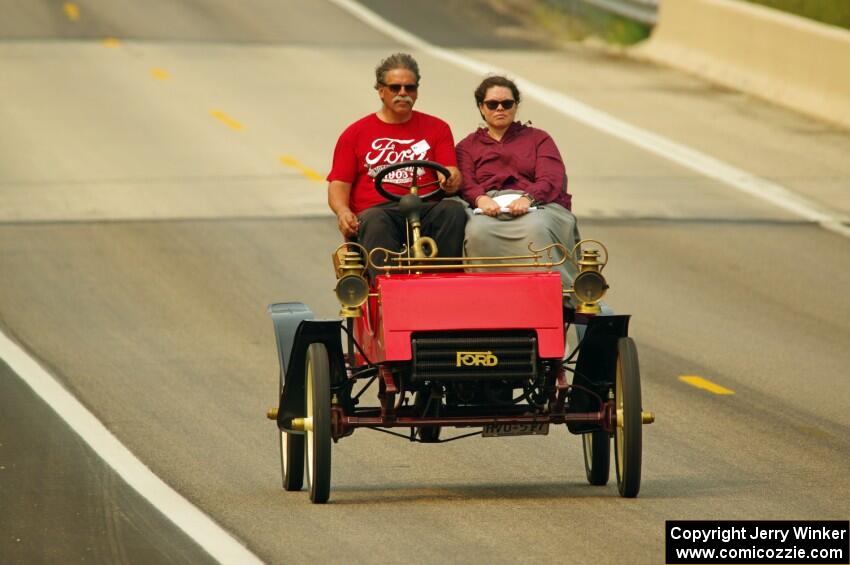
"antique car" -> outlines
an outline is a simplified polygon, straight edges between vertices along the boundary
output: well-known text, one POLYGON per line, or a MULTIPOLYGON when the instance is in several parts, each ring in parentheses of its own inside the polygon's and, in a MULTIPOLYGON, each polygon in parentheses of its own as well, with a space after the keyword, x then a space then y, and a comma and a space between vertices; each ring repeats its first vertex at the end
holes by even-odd
POLYGON ((308 306, 299 302, 274 303, 268 308, 273 319, 280 364, 278 405, 266 413, 278 426, 283 489, 291 491, 301 490, 305 475, 312 503, 325 503, 330 495, 332 445, 361 428, 382 431, 414 442, 438 443, 476 436, 490 437, 547 434, 552 426, 564 424, 571 433, 582 436, 586 479, 595 486, 608 484, 611 440, 613 436, 617 485, 621 497, 636 497, 641 482, 642 425, 654 421, 652 412, 643 412, 637 350, 628 333, 629 315, 601 315, 600 302, 608 286, 602 271, 608 260, 606 248, 598 241, 583 240, 570 250, 557 243, 537 250, 531 242, 528 255, 508 257, 440 257, 435 240, 420 234, 420 204, 441 192, 439 181, 421 182, 427 171, 432 180, 449 172, 431 161, 409 161, 384 168, 375 179, 376 189, 387 199, 397 201, 407 219, 409 244, 400 251, 378 248, 368 251, 354 241, 343 242, 332 255, 337 280, 335 294, 342 307, 338 319, 317 320, 308 306), (574 261, 578 273, 571 288, 563 288, 560 275, 550 269, 567 261, 574 261), (412 170, 411 183, 390 182, 403 167, 412 170), (378 397, 371 402, 361 402, 369 389, 378 397), (493 296, 511 307, 492 308, 493 296), (459 429, 450 438, 445 428, 459 429))

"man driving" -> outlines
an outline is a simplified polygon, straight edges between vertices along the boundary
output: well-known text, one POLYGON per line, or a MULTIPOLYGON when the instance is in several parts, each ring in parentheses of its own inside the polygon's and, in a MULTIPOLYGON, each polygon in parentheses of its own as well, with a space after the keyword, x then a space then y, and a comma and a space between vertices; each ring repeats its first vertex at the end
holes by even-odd
MULTIPOLYGON (((405 219, 396 202, 389 202, 375 190, 374 178, 383 168, 402 161, 415 160, 435 161, 448 169, 450 177, 441 179, 445 193, 452 196, 460 186, 460 174, 456 164, 453 136, 447 123, 433 116, 412 109, 417 99, 420 79, 418 64, 410 54, 396 53, 383 60, 375 70, 377 91, 382 104, 381 108, 348 126, 338 139, 334 153, 332 168, 328 176, 328 204, 337 217, 339 230, 345 238, 355 236, 368 251, 380 246, 398 252, 407 240, 405 219)), ((467 214, 463 203, 455 199, 443 199, 441 194, 438 199, 424 202, 421 211, 422 235, 429 236, 436 241, 440 257, 457 257, 461 255, 467 214)), ((420 178, 412 180, 413 169, 396 170, 391 183, 405 186, 416 180, 421 186, 425 174, 420 167, 420 178)))

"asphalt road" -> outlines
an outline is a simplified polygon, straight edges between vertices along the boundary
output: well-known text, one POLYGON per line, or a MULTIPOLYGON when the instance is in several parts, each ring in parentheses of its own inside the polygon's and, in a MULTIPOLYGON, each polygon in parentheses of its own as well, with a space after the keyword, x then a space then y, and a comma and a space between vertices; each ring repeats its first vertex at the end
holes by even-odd
MULTIPOLYGON (((557 429, 547 437, 467 440, 444 445, 414 445, 363 429, 335 446, 331 505, 312 507, 305 494, 280 491, 275 428, 263 415, 275 401, 277 363, 267 303, 300 299, 324 317, 337 314, 329 255, 340 239, 324 205, 324 175, 337 136, 345 125, 377 107, 371 72, 382 56, 404 48, 329 2, 79 2, 75 11, 58 2, 20 2, 5 2, 0 20, 0 124, 0 326, 36 357, 153 471, 268 562, 456 562, 509 563, 561 559, 584 563, 661 563, 665 519, 846 519, 850 500, 850 389, 846 367, 850 366, 850 240, 573 120, 530 98, 520 115, 552 133, 566 159, 583 234, 604 241, 610 251, 610 304, 633 316, 631 328, 639 347, 645 407, 656 412, 658 422, 645 429, 643 487, 637 500, 620 500, 615 488, 586 485, 578 438, 557 429), (681 375, 699 375, 736 392, 722 397, 680 382, 681 375)), ((619 118, 777 182, 846 220, 850 212, 850 134, 684 76, 585 46, 551 50, 530 40, 461 41, 444 29, 464 29, 473 38, 493 28, 493 21, 437 2, 433 11, 394 13, 390 3, 367 2, 414 33, 577 98, 619 118)), ((55 465, 49 438, 62 438, 62 425, 3 371, 0 459, 0 556, 11 562, 51 561, 45 546, 75 557, 94 539, 112 562, 192 561, 196 548, 124 488, 83 448, 68 452, 63 464, 83 469, 62 474, 22 473, 26 440, 40 445, 29 464, 55 465), (40 512, 27 502, 57 480, 67 484, 45 500, 68 509, 89 505, 62 492, 84 491, 96 477, 109 477, 90 529, 67 512, 40 512), (115 514, 129 517, 106 543, 101 525, 115 514)), ((470 93, 481 77, 417 52, 423 75, 419 107, 447 119, 459 139, 479 123, 470 93)), ((500 26, 520 25, 502 13, 500 26)))
POLYGON ((18 563, 214 563, 207 553, 188 537, 175 529, 170 521, 132 489, 70 429, 61 423, 44 402, 4 364, 0 363, 0 497, 2 533, 0 541, 0 561, 7 564, 18 563))

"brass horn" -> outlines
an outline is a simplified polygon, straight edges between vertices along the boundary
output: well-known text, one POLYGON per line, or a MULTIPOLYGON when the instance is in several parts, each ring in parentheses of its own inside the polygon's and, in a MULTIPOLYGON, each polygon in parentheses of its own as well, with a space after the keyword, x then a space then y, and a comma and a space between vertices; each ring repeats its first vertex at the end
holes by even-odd
POLYGON ((412 249, 414 257, 419 259, 426 258, 432 258, 438 256, 438 248, 436 242, 433 238, 425 236, 421 236, 419 237, 415 237, 412 245, 412 249))

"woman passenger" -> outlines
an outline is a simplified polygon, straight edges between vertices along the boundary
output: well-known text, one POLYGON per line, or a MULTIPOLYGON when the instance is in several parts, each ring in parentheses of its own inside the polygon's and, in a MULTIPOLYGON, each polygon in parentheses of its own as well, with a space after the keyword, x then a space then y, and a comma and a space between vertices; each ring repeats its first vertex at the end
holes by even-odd
MULTIPOLYGON (((515 121, 521 95, 514 82, 502 76, 489 76, 474 91, 475 102, 487 125, 470 134, 456 146, 458 166, 462 174, 461 196, 477 209, 466 225, 464 248, 466 256, 495 256, 528 255, 530 242, 536 250, 560 242, 569 252, 579 239, 576 219, 571 212, 571 196, 567 191, 567 178, 563 160, 552 138, 544 131, 515 121), (502 210, 502 206, 494 199, 504 195, 519 195, 502 210)), ((569 288, 576 274, 574 265, 568 260, 558 268, 564 285, 569 288)), ((561 258, 555 252, 552 258, 561 258)))

